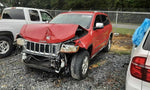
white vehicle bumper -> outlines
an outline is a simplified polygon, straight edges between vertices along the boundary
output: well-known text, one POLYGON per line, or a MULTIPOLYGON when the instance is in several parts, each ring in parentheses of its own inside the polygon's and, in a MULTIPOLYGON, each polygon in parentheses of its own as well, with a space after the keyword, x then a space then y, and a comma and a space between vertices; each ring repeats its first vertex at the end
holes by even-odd
POLYGON ((133 77, 133 76, 130 75, 132 74, 127 74, 126 81, 126 90, 141 90, 141 87, 142 81, 133 77))

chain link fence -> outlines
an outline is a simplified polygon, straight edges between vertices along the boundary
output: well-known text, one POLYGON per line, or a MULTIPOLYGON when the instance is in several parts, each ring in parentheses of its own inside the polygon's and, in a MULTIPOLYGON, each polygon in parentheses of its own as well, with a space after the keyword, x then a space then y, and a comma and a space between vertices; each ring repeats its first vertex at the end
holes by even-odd
MULTIPOLYGON (((125 28, 131 29, 135 29, 143 22, 145 18, 150 18, 150 12, 134 12, 120 11, 104 11, 98 10, 98 12, 102 12, 108 14, 108 16, 109 16, 112 23, 114 27, 125 28)), ((60 13, 64 12, 68 12, 68 10, 47 10, 54 16, 55 16, 59 14, 60 13)))
POLYGON ((148 12, 133 12, 119 11, 100 11, 103 12, 109 15, 110 18, 113 23, 114 21, 117 25, 117 23, 128 24, 126 23, 131 24, 141 24, 145 18, 150 18, 150 13, 148 12))

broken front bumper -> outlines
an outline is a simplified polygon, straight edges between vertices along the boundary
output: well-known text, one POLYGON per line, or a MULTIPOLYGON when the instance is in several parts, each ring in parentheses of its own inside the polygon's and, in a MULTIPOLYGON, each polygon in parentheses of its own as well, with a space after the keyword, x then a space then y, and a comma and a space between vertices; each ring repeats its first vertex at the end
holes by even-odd
POLYGON ((28 51, 24 51, 22 54, 22 60, 26 66, 35 68, 43 70, 50 72, 54 72, 59 73, 61 69, 65 67, 66 62, 66 58, 65 54, 60 54, 56 56, 53 56, 49 55, 49 57, 43 56, 38 54, 38 56, 35 52, 34 55, 31 51, 30 54, 28 51))

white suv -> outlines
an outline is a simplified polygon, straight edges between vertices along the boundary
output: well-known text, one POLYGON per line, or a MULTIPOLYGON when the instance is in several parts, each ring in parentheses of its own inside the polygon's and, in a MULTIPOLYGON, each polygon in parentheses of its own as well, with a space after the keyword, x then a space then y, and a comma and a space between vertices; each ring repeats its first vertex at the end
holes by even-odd
POLYGON ((131 55, 131 60, 127 71, 126 84, 126 90, 150 90, 150 27, 145 34, 145 36, 144 36, 142 41, 139 46, 133 45, 133 47, 131 55))
POLYGON ((0 21, 0 58, 6 57, 6 56, 10 55, 13 50, 13 45, 15 44, 14 41, 16 41, 16 36, 20 31, 23 25, 27 24, 44 23, 48 23, 46 22, 52 19, 52 17, 47 11, 40 9, 31 8, 21 7, 8 7, 10 8, 5 8, 3 11, 1 20, 0 21))

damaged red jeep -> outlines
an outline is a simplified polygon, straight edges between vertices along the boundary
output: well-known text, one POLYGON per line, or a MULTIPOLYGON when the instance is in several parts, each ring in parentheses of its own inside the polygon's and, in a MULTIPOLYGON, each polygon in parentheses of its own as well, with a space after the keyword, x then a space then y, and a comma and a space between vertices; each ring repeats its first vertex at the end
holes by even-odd
POLYGON ((17 44, 23 47, 22 54, 22 60, 25 64, 25 65, 29 67, 41 69, 51 72, 62 73, 67 72, 65 73, 70 72, 71 76, 75 79, 79 80, 85 78, 87 75, 89 65, 89 61, 100 51, 102 50, 106 52, 110 51, 112 37, 113 35, 112 30, 112 26, 108 17, 106 14, 98 12, 65 12, 67 13, 62 13, 57 16, 47 24, 36 24, 24 25, 20 33, 17 37, 17 44))

